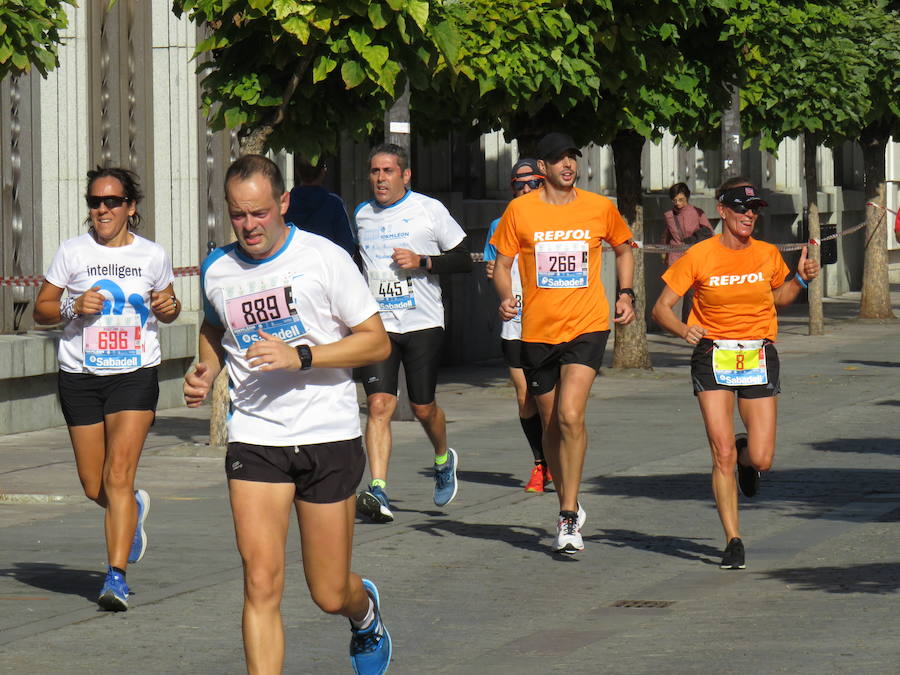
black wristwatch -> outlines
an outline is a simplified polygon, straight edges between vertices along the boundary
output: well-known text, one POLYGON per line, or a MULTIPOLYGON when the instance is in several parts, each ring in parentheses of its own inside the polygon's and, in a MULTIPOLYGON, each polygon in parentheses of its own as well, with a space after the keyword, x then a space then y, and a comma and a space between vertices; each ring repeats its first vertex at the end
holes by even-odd
POLYGON ((636 304, 636 299, 635 294, 632 288, 620 288, 617 293, 616 297, 617 297, 623 294, 630 296, 633 304, 636 304))
POLYGON ((419 263, 419 267, 426 270, 429 262, 429 256, 425 255, 421 255, 420 258, 419 263))
POLYGON ((300 361, 300 370, 307 370, 311 368, 313 359, 311 350, 309 346, 310 345, 302 344, 296 347, 296 348, 300 361))

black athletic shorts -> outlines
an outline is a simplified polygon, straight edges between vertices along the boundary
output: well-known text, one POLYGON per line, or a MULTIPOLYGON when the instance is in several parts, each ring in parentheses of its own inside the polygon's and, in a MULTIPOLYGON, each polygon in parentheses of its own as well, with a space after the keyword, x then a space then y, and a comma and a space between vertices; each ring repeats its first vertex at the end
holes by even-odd
POLYGON ((79 426, 99 423, 104 420, 105 415, 126 410, 149 410, 155 412, 159 397, 158 368, 154 366, 137 369, 131 372, 103 376, 87 373, 58 372, 58 387, 60 403, 64 417, 68 426, 79 426))
POLYGON ((714 344, 712 340, 704 338, 699 341, 694 350, 691 359, 691 375, 695 397, 699 392, 714 390, 725 390, 737 393, 738 397, 749 399, 773 397, 780 393, 780 362, 774 343, 766 342, 765 347, 766 365, 768 376, 768 383, 764 385, 731 386, 717 383, 713 372, 712 357, 714 344))
POLYGON ((558 344, 523 342, 521 352, 527 385, 530 393, 536 396, 550 392, 556 385, 560 378, 561 366, 568 364, 582 364, 597 370, 601 367, 610 330, 582 334, 570 341, 558 344))
POLYGON ((522 341, 517 339, 515 340, 501 339, 501 346, 504 360, 508 368, 516 368, 523 369, 522 354, 522 341))
POLYGON ((332 503, 342 501, 355 494, 363 475, 366 459, 362 447, 361 436, 353 439, 297 446, 266 446, 235 442, 228 443, 225 461, 227 479, 267 483, 293 483, 295 487, 295 499, 313 503, 332 503))
POLYGON ((405 333, 388 333, 391 343, 391 353, 386 360, 359 369, 359 376, 362 382, 367 396, 377 393, 385 393, 397 396, 398 391, 398 375, 401 361, 404 367, 410 402, 420 405, 427 405, 434 401, 444 333, 443 328, 432 328, 405 333))

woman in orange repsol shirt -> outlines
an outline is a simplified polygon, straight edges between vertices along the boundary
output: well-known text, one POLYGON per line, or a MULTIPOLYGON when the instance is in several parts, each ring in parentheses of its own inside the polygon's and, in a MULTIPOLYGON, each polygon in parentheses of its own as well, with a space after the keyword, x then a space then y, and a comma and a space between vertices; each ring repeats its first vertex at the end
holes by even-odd
POLYGON ((739 528, 737 486, 746 497, 752 497, 758 491, 759 471, 770 469, 775 451, 777 405, 775 396, 780 392, 778 356, 774 344, 778 332, 776 308, 790 304, 819 272, 818 262, 807 258, 807 249, 803 247, 795 277, 787 282, 790 272, 778 250, 773 245, 751 238, 761 208, 767 205, 746 178, 731 178, 717 190, 717 211, 723 222, 722 233, 692 246, 663 276, 665 286, 653 310, 653 318, 664 328, 694 346, 691 364, 693 387, 703 418, 712 455, 712 486, 718 513, 724 529, 726 546, 720 568, 725 569, 745 569, 745 554, 739 528), (686 324, 680 321, 672 308, 689 289, 694 289, 694 301, 686 324), (747 433, 734 435, 733 416, 735 397, 747 433))

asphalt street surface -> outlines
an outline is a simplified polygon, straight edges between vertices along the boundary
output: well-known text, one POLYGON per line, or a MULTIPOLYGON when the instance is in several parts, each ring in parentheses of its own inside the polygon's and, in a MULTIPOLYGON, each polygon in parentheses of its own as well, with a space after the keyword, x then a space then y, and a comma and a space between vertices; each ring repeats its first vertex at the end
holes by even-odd
MULTIPOLYGON (((898 599, 900 568, 900 323, 856 321, 856 296, 826 302, 826 336, 808 337, 801 306, 782 319, 778 446, 774 469, 763 476, 760 495, 739 505, 748 569, 726 572, 717 568, 725 542, 711 496, 709 451, 689 381, 689 346, 669 336, 650 335, 652 372, 601 370, 586 415, 590 439, 581 497, 587 516, 584 552, 564 558, 549 551, 558 508, 554 492, 532 496, 523 491, 532 460, 517 419, 514 394, 500 362, 442 370, 437 402, 446 409, 450 442, 459 454, 459 494, 443 510, 432 505, 431 449, 417 422, 396 423, 388 492, 396 508, 394 524, 357 523, 353 569, 378 583, 384 617, 395 642, 391 673, 900 673, 898 599)), ((241 630, 242 579, 228 505, 222 458, 206 446, 208 408, 162 410, 141 459, 137 484, 150 492, 149 550, 141 563, 129 567, 130 610, 119 614, 100 612, 94 602, 105 571, 102 511, 82 496, 65 427, 0 437, 0 673, 243 673, 241 630)), ((309 599, 301 571, 297 531, 289 539, 289 573, 282 607, 287 639, 286 673, 350 673, 347 620, 322 614, 309 599)))

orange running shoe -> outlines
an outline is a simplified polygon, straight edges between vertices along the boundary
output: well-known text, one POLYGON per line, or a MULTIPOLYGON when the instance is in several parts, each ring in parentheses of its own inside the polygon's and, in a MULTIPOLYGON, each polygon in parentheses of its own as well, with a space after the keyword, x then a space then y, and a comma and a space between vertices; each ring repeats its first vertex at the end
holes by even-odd
POLYGON ((525 492, 540 493, 544 492, 544 488, 548 481, 549 472, 547 472, 543 464, 535 464, 532 471, 530 478, 525 488, 525 492))

